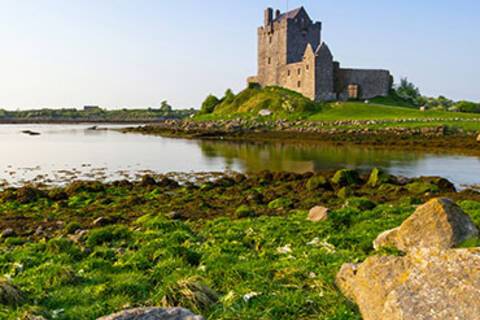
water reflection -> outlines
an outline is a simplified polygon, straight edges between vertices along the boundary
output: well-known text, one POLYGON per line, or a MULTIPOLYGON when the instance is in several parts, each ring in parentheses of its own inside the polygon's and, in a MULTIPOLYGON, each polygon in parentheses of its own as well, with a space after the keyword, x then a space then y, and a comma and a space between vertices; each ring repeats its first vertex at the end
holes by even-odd
POLYGON ((231 165, 239 163, 243 171, 253 172, 267 169, 279 171, 280 170, 297 172, 330 170, 341 168, 369 169, 375 167, 389 168, 399 166, 414 166, 428 156, 418 152, 404 152, 400 150, 393 150, 352 146, 338 146, 327 144, 312 143, 308 144, 270 143, 248 143, 205 141, 200 144, 205 156, 213 158, 223 158, 231 165))
POLYGON ((139 173, 152 172, 162 173, 171 172, 191 172, 231 170, 253 172, 264 170, 301 172, 331 170, 348 167, 367 170, 373 167, 381 167, 393 173, 406 176, 437 175, 445 177, 458 184, 480 184, 480 161, 478 157, 424 153, 410 150, 380 149, 353 146, 349 147, 307 143, 243 143, 220 141, 195 141, 129 134, 125 135, 115 131, 103 130, 104 126, 99 126, 99 130, 87 130, 93 125, 0 125, 0 187, 3 182, 14 183, 29 181, 36 179, 53 183, 60 183, 75 179, 103 179, 107 180, 127 178, 135 178, 139 173), (29 136, 21 133, 24 129, 41 133, 41 136, 29 136))

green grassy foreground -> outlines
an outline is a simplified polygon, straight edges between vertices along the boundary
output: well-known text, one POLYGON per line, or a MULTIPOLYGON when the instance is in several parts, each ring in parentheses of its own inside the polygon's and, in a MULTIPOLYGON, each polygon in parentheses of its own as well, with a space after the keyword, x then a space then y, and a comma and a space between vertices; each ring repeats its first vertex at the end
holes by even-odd
POLYGON ((416 205, 434 196, 446 195, 455 198, 480 226, 480 196, 473 192, 456 193, 446 180, 423 178, 400 182, 395 178, 377 172, 370 177, 343 170, 339 173, 313 176, 309 174, 267 173, 250 176, 221 177, 215 182, 203 182, 181 186, 166 178, 145 178, 139 183, 120 182, 107 185, 99 183, 75 183, 65 188, 44 191, 33 188, 10 189, 0 193, 0 231, 10 227, 15 233, 0 239, 0 271, 4 278, 0 283, 0 319, 21 319, 31 315, 41 315, 48 319, 91 319, 123 309, 138 306, 183 306, 213 319, 361 319, 357 309, 340 294, 334 283, 334 277, 344 262, 361 261, 373 253, 372 242, 380 232, 397 226, 414 211, 416 205), (327 221, 320 223, 306 221, 307 210, 316 205, 324 205, 333 209, 327 221), (19 291, 14 295, 5 290, 5 283, 12 285, 19 291))

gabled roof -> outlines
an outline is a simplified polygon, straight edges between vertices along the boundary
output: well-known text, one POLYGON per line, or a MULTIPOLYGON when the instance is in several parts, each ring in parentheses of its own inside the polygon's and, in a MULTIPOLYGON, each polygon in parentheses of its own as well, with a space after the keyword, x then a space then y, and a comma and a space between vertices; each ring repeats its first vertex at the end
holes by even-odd
POLYGON ((283 19, 295 19, 303 10, 308 17, 308 15, 303 7, 303 6, 287 12, 286 12, 282 14, 276 19, 274 19, 279 21, 283 19))
POLYGON ((333 56, 328 46, 325 42, 322 42, 321 45, 318 46, 316 51, 315 53, 317 56, 321 54, 322 53, 324 53, 328 55, 333 56))

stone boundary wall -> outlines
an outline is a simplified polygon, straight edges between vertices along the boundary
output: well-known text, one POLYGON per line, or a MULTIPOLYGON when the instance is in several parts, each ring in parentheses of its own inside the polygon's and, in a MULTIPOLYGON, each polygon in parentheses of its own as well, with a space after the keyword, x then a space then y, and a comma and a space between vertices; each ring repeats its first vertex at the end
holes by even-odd
POLYGON ((361 69, 348 69, 340 68, 337 72, 337 92, 339 93, 338 100, 348 100, 348 85, 352 84, 359 85, 360 88, 359 99, 371 99, 380 96, 386 96, 389 94, 392 84, 392 78, 389 71, 385 70, 361 69))

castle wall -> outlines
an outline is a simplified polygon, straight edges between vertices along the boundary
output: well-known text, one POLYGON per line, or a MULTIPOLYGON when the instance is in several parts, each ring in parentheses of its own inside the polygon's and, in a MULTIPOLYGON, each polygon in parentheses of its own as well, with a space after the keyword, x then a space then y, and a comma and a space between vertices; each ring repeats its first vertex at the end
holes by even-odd
POLYGON ((261 85, 266 86, 276 85, 279 84, 279 77, 280 67, 286 65, 287 47, 287 40, 286 33, 287 25, 285 21, 275 21, 267 25, 263 26, 258 29, 258 80, 261 85))
POLYGON ((316 54, 315 65, 316 78, 315 85, 315 91, 314 100, 319 101, 329 101, 337 99, 337 95, 335 92, 335 84, 334 80, 335 72, 333 57, 327 45, 323 43, 316 54))
POLYGON ((287 20, 287 63, 293 63, 301 61, 302 59, 308 44, 310 44, 314 50, 321 44, 321 22, 312 23, 307 15, 301 14, 296 20, 287 20))
POLYGON ((280 75, 280 86, 300 93, 309 98, 313 100, 315 99, 315 58, 313 54, 310 56, 307 55, 303 61, 296 63, 289 64, 281 68, 280 75))
POLYGON ((370 99, 379 96, 386 96, 389 94, 392 84, 392 78, 389 71, 385 70, 352 69, 348 69, 338 68, 336 73, 336 83, 337 87, 336 89, 339 94, 339 100, 346 100, 349 98, 348 93, 348 85, 353 84, 359 86, 360 90, 359 99, 370 99))

